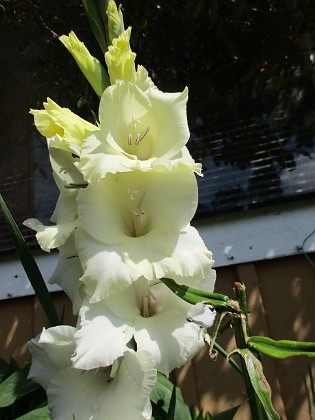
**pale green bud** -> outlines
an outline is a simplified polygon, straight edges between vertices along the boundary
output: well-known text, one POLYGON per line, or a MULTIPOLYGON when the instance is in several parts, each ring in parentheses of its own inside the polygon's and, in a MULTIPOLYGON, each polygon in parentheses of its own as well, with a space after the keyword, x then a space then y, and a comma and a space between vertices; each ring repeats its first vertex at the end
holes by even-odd
POLYGON ((115 84, 116 80, 126 80, 131 82, 135 82, 135 62, 136 54, 131 50, 130 45, 130 41, 131 29, 130 27, 122 33, 118 38, 113 39, 113 45, 109 47, 108 51, 105 55, 105 59, 108 69, 111 84, 115 84))
POLYGON ((100 97, 105 89, 109 84, 108 76, 104 68, 97 58, 91 55, 86 47, 83 42, 78 39, 74 32, 70 32, 69 36, 62 35, 59 39, 63 44, 73 56, 77 64, 84 75, 89 82, 96 93, 100 97))
POLYGON ((106 12, 108 19, 109 40, 111 45, 115 38, 119 37, 124 30, 123 14, 122 13, 121 9, 121 5, 117 8, 116 2, 112 0, 110 1, 109 2, 107 12, 106 12))

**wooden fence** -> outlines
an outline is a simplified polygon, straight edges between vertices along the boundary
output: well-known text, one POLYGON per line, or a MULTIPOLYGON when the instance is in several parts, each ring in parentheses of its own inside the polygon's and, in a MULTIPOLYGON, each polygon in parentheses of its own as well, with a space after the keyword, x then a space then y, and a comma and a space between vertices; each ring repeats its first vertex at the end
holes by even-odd
MULTIPOLYGON (((266 335, 274 339, 286 339, 315 341, 315 270, 302 255, 237 265, 217 269, 216 291, 233 296, 233 285, 236 280, 246 284, 250 313, 250 327, 252 335, 266 335)), ((194 360, 172 374, 172 378, 181 386, 186 402, 190 405, 194 404, 214 414, 240 404, 244 401, 242 381, 237 372, 231 368, 220 355, 215 361, 209 357, 208 351, 206 347, 194 360)), ((282 419, 310 420, 309 383, 307 376, 309 359, 302 357, 277 361, 263 357, 263 364, 266 376, 272 388, 272 400, 282 419)), ((25 343, 40 332, 47 321, 36 296, 2 301, 0 303, 0 343, 1 357, 7 360, 12 356, 22 365, 29 357, 25 343)), ((64 310, 64 322, 74 325, 75 320, 72 315, 71 304, 62 292, 52 294, 59 314, 64 310)), ((225 331, 217 342, 229 352, 234 346, 232 331, 225 331)), ((242 420, 250 418, 248 407, 244 402, 236 418, 242 420)), ((311 361, 314 379, 315 377, 315 364, 311 361)))

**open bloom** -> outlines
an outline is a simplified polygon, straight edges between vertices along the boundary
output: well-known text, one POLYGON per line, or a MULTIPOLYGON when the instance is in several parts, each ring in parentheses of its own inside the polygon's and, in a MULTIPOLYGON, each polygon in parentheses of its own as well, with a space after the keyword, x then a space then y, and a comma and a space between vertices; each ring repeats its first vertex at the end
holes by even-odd
POLYGON ((173 277, 177 275, 205 277, 208 273, 212 262, 212 254, 208 251, 196 230, 188 225, 197 207, 197 188, 195 176, 188 167, 178 167, 170 171, 164 170, 144 173, 136 170, 129 173, 111 174, 96 184, 92 184, 78 193, 78 202, 79 224, 75 234, 76 245, 84 273, 81 279, 85 285, 85 291, 91 298, 91 302, 96 302, 126 287, 142 276, 151 282, 165 276, 173 277))
POLYGON ((74 336, 76 329, 69 326, 60 326, 44 330, 39 337, 32 339, 29 343, 29 347, 32 353, 32 364, 29 375, 31 379, 40 384, 47 391, 48 405, 53 419, 100 420, 107 418, 112 420, 129 419, 151 419, 151 406, 149 398, 156 380, 156 371, 154 361, 148 352, 137 352, 127 349, 122 356, 110 367, 93 371, 87 371, 74 368, 71 362, 71 356, 75 349, 74 336))
MULTIPOLYGON (((77 345, 75 354, 72 358, 75 367, 85 369, 91 369, 112 364, 114 360, 122 356, 126 348, 126 344, 134 337, 138 351, 150 351, 156 362, 157 370, 168 376, 175 367, 179 367, 192 358, 204 345, 202 328, 206 328, 212 325, 215 315, 209 307, 204 307, 202 303, 195 305, 190 305, 179 298, 162 283, 158 282, 151 286, 142 278, 126 289, 100 302, 91 304, 86 298, 80 310, 80 329, 74 334, 77 345)), ((183 282, 208 291, 213 291, 215 279, 215 271, 212 269, 208 278, 195 280, 187 279, 182 279, 183 282)))
POLYGON ((186 106, 188 95, 187 89, 180 93, 164 93, 155 88, 150 88, 144 92, 135 84, 125 81, 117 81, 116 84, 106 89, 101 99, 99 111, 100 129, 87 138, 83 145, 79 167, 85 178, 88 182, 95 182, 104 177, 109 173, 127 172, 137 168, 146 171, 162 166, 170 169, 178 165, 186 165, 200 174, 200 164, 196 164, 191 157, 185 145, 189 137, 189 132, 186 115, 186 106))

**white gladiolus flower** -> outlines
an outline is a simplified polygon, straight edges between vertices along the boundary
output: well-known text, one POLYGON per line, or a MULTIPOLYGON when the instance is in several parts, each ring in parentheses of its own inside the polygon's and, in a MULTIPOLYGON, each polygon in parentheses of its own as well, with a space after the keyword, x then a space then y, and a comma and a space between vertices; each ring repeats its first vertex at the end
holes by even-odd
POLYGON ((78 200, 79 225, 75 233, 76 245, 84 273, 81 279, 85 284, 85 291, 91 298, 91 302, 96 302, 124 288, 142 276, 151 281, 164 277, 173 277, 178 275, 204 277, 208 274, 212 261, 212 254, 208 251, 196 230, 188 225, 197 207, 197 188, 194 174, 186 167, 178 167, 170 171, 165 170, 145 173, 138 171, 110 175, 96 184, 92 184, 78 193, 78 200))
POLYGON ((60 326, 44 330, 39 337, 32 339, 29 343, 33 361, 29 374, 29 378, 38 383, 47 391, 48 405, 52 415, 52 419, 101 420, 107 418, 112 420, 129 419, 151 419, 151 412, 150 395, 156 380, 155 362, 148 352, 137 352, 127 349, 123 354, 111 367, 88 371, 74 368, 71 363, 71 356, 75 349, 74 334, 77 329, 67 326, 60 326))
MULTIPOLYGON (((215 315, 208 307, 204 307, 202 303, 195 305, 190 305, 179 298, 162 283, 158 283, 150 287, 147 281, 139 278, 133 285, 109 298, 94 304, 89 303, 87 299, 83 302, 79 315, 81 328, 74 334, 77 345, 75 354, 72 358, 75 367, 83 369, 92 369, 102 366, 111 365, 115 359, 121 357, 126 349, 126 344, 134 337, 138 351, 149 351, 153 356, 157 365, 157 370, 168 376, 175 367, 179 367, 189 360, 202 348, 204 344, 202 327, 206 328, 212 325, 215 315)), ((196 287, 206 289, 212 293, 215 279, 215 271, 212 270, 208 279, 204 279, 194 282, 184 279, 183 283, 191 283, 196 287)))
POLYGON ((80 162, 77 164, 83 174, 86 181, 93 183, 104 177, 109 173, 127 172, 137 168, 146 171, 151 170, 156 167, 162 166, 169 169, 179 165, 186 165, 200 174, 201 165, 194 162, 185 146, 189 137, 189 132, 186 115, 186 106, 188 95, 187 88, 181 93, 164 93, 155 88, 150 88, 144 92, 134 84, 127 81, 118 81, 116 84, 107 88, 101 98, 99 111, 100 129, 87 138, 83 145, 80 162))

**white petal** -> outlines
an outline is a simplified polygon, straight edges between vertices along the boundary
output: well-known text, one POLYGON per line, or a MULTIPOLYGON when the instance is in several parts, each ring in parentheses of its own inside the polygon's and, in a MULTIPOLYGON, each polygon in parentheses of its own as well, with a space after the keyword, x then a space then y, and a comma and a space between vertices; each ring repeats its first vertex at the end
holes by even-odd
POLYGON ((81 190, 78 195, 78 211, 81 224, 88 232, 98 240, 108 244, 121 243, 125 238, 145 236, 155 229, 164 230, 168 232, 178 231, 189 223, 196 210, 197 204, 197 186, 195 177, 192 171, 186 167, 176 167, 172 171, 164 170, 146 173, 136 170, 130 173, 123 173, 115 175, 111 174, 94 185, 90 185, 86 188, 81 190))
POLYGON ((70 222, 58 224, 53 226, 46 226, 44 225, 36 219, 31 218, 24 221, 24 225, 36 231, 37 232, 36 237, 37 240, 42 249, 47 252, 54 248, 61 247, 66 241, 77 226, 78 222, 77 219, 70 222))
POLYGON ((123 262, 121 256, 122 252, 119 246, 105 246, 101 242, 97 241, 82 229, 77 228, 75 233, 76 243, 76 247, 78 251, 84 274, 80 280, 85 284, 85 293, 90 297, 90 302, 97 302, 112 294, 124 289, 138 279, 140 275, 136 270, 123 262))
POLYGON ((80 184, 84 183, 83 177, 81 173, 79 172, 75 166, 77 159, 73 157, 73 151, 64 151, 59 148, 53 147, 54 144, 50 139, 49 144, 49 149, 50 161, 52 166, 54 178, 57 185, 62 194, 64 193, 68 193, 71 191, 65 189, 65 185, 76 184, 80 184))
MULTIPOLYGON (((122 363, 115 379, 117 382, 117 387, 116 392, 123 397, 123 404, 116 406, 116 412, 109 416, 109 418, 118 420, 125 419, 151 419, 151 405, 149 399, 156 381, 156 373, 155 362, 149 352, 143 351, 139 351, 135 352, 131 351, 126 351, 122 360, 122 363)), ((106 400, 102 401, 104 409, 106 408, 106 400)))
MULTIPOLYGON (((152 131, 155 131, 155 127, 151 127, 150 115, 148 112, 151 108, 151 103, 147 96, 135 85, 126 81, 119 81, 106 89, 101 98, 99 112, 100 124, 100 128, 105 137, 110 133, 112 137, 108 138, 109 144, 116 150, 120 152, 126 152, 131 155, 136 155, 140 159, 146 159, 152 157, 148 154, 147 147, 137 147, 135 144, 135 129, 144 132, 149 126, 152 139, 152 131), (128 141, 129 134, 134 135, 133 142, 128 141)), ((151 142, 146 146, 151 147, 151 142)))
POLYGON ((100 128, 106 137, 109 132, 113 136, 107 139, 110 145, 119 152, 136 156, 141 161, 161 157, 170 158, 177 154, 187 142, 189 135, 186 112, 186 105, 188 96, 187 89, 180 93, 164 93, 155 88, 150 88, 144 92, 135 85, 126 81, 120 81, 106 89, 101 99, 99 114, 101 124, 100 128))
POLYGON ((168 376, 173 369, 181 366, 193 357, 204 346, 204 342, 200 334, 200 327, 194 323, 188 322, 182 312, 175 308, 164 311, 157 315, 147 318, 137 318, 135 322, 136 331, 134 335, 137 343, 137 347, 138 351, 145 350, 150 352, 156 361, 157 365, 157 370, 168 376))
POLYGON ((171 257, 165 259, 162 264, 166 273, 165 277, 170 277, 177 281, 176 275, 177 276, 188 278, 190 277, 197 278, 207 278, 212 269, 212 266, 214 262, 212 258, 212 254, 206 247, 197 230, 189 225, 180 232, 177 244, 171 257))
POLYGON ((82 289, 83 285, 79 280, 83 273, 80 261, 75 247, 73 235, 71 235, 64 245, 59 248, 59 256, 58 263, 54 271, 49 280, 49 284, 58 284, 70 298, 72 302, 74 315, 78 313, 83 300, 84 294, 82 289))
POLYGON ((195 279, 202 278, 206 279, 211 277, 214 281, 212 270, 213 261, 212 254, 206 247, 196 229, 190 226, 187 226, 179 232, 166 235, 165 233, 156 231, 143 237, 137 238, 129 238, 125 240, 125 247, 124 260, 129 266, 142 273, 145 278, 155 281, 159 278, 166 277, 172 278, 179 283, 183 283, 182 279, 190 278, 195 279))
POLYGON ((77 216, 77 208, 76 199, 78 190, 70 193, 60 194, 58 198, 54 212, 51 217, 51 221, 56 224, 62 224, 70 222, 74 220, 77 216))
MULTIPOLYGON (((88 137, 83 145, 80 161, 77 165, 83 175, 85 180, 90 183, 95 183, 106 176, 107 173, 128 172, 136 165, 137 161, 112 148, 105 139, 103 133, 99 132, 88 137)), ((111 135, 110 133, 107 136, 108 139, 111 135)))
POLYGON ((29 374, 29 378, 40 384, 45 389, 47 389, 49 382, 57 371, 71 364, 70 358, 75 348, 73 338, 75 328, 68 326, 57 326, 43 331, 40 335, 28 342, 28 346, 32 354, 32 363, 29 374))
POLYGON ((136 304, 134 303, 135 297, 132 289, 129 291, 113 295, 108 299, 92 304, 85 300, 79 314, 80 319, 79 328, 75 334, 76 346, 76 353, 72 359, 74 367, 82 369, 92 369, 112 365, 115 360, 122 356, 126 349, 126 345, 132 337, 133 332, 133 328, 129 327, 128 321, 134 317, 138 312, 136 304), (109 310, 106 302, 110 300, 115 310, 116 314, 109 310))
POLYGON ((187 120, 186 106, 188 98, 188 89, 186 88, 183 92, 175 93, 166 93, 154 88, 152 88, 145 91, 152 105, 152 114, 151 118, 155 121, 159 121, 158 130, 154 144, 152 148, 152 156, 159 157, 172 158, 182 149, 189 139, 189 132, 187 120))
POLYGON ((47 389, 48 405, 52 415, 52 419, 65 420, 69 419, 84 420, 94 420, 100 417, 94 415, 98 412, 99 405, 98 400, 103 390, 106 386, 107 374, 95 374, 92 372, 83 372, 77 369, 70 367, 66 367, 55 374, 49 384, 47 389))

